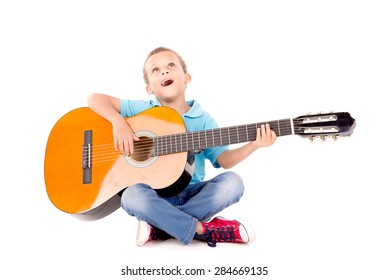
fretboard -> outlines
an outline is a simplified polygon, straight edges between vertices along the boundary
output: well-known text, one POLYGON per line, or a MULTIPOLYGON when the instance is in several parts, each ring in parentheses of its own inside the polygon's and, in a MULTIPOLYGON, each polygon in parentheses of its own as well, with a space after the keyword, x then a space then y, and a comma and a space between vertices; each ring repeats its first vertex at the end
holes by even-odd
POLYGON ((190 132, 153 137, 154 147, 153 156, 157 156, 161 155, 202 150, 206 148, 240 143, 254 141, 257 135, 257 130, 262 124, 266 124, 268 123, 277 136, 284 136, 293 134, 292 119, 283 119, 274 121, 261 123, 257 123, 234 126, 218 128, 207 130, 202 130, 194 132, 190 132))

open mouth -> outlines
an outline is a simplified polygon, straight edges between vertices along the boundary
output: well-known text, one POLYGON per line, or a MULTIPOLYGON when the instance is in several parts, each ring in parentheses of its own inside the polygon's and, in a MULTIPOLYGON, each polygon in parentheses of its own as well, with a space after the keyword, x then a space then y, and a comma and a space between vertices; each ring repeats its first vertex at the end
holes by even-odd
POLYGON ((163 80, 161 83, 162 86, 165 87, 171 85, 174 81, 171 79, 166 79, 168 80, 163 80))

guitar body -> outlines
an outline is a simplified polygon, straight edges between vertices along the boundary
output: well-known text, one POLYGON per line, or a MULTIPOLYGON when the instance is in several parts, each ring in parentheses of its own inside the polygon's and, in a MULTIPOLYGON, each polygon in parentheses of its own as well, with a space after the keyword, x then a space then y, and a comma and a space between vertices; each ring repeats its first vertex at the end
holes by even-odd
MULTIPOLYGON (((187 157, 187 152, 183 152, 140 159, 128 157, 115 150, 113 144, 112 125, 106 120, 98 115, 88 108, 78 108, 66 114, 56 123, 51 132, 47 144, 45 158, 44 173, 47 193, 52 203, 62 211, 72 214, 85 214, 97 212, 110 200, 115 201, 113 208, 109 212, 116 210, 119 205, 117 195, 121 190, 138 183, 145 183, 156 189, 163 189, 178 180, 185 168, 187 157), (90 145, 85 143, 90 140, 90 145)), ((134 155, 146 145, 149 140, 148 135, 164 135, 186 132, 185 124, 178 113, 167 107, 155 107, 130 118, 126 119, 137 136, 146 141, 140 141, 135 148, 134 155)))

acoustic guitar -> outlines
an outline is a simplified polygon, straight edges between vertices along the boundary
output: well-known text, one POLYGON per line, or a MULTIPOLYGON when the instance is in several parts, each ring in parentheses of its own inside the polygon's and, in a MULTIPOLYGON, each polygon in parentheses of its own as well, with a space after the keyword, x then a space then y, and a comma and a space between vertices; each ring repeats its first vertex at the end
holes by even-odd
POLYGON ((189 154, 211 147, 241 143, 255 140, 258 127, 262 124, 268 123, 277 136, 296 135, 311 138, 320 137, 324 139, 329 136, 334 138, 351 135, 356 124, 355 120, 346 112, 330 113, 302 116, 261 123, 254 123, 192 132, 188 132, 181 116, 171 108, 160 106, 145 111, 126 120, 140 140, 134 143, 134 153, 130 155, 125 155, 115 150, 113 145, 112 124, 88 108, 78 108, 66 114, 54 125, 47 142, 44 165, 44 174, 47 193, 52 203, 59 209, 70 214, 78 215, 85 219, 98 219, 111 213, 119 207, 120 199, 118 195, 122 190, 137 183, 145 183, 157 190, 163 191, 170 188, 182 178, 187 164, 189 154))

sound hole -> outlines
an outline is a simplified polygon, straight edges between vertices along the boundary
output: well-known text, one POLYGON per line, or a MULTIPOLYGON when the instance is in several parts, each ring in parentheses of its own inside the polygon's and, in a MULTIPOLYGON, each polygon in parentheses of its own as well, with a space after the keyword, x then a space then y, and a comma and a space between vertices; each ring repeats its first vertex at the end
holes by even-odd
POLYGON ((134 152, 135 153, 131 154, 131 158, 135 161, 141 162, 146 161, 152 157, 152 154, 154 150, 154 144, 151 138, 144 136, 140 136, 138 141, 134 141, 134 152))

